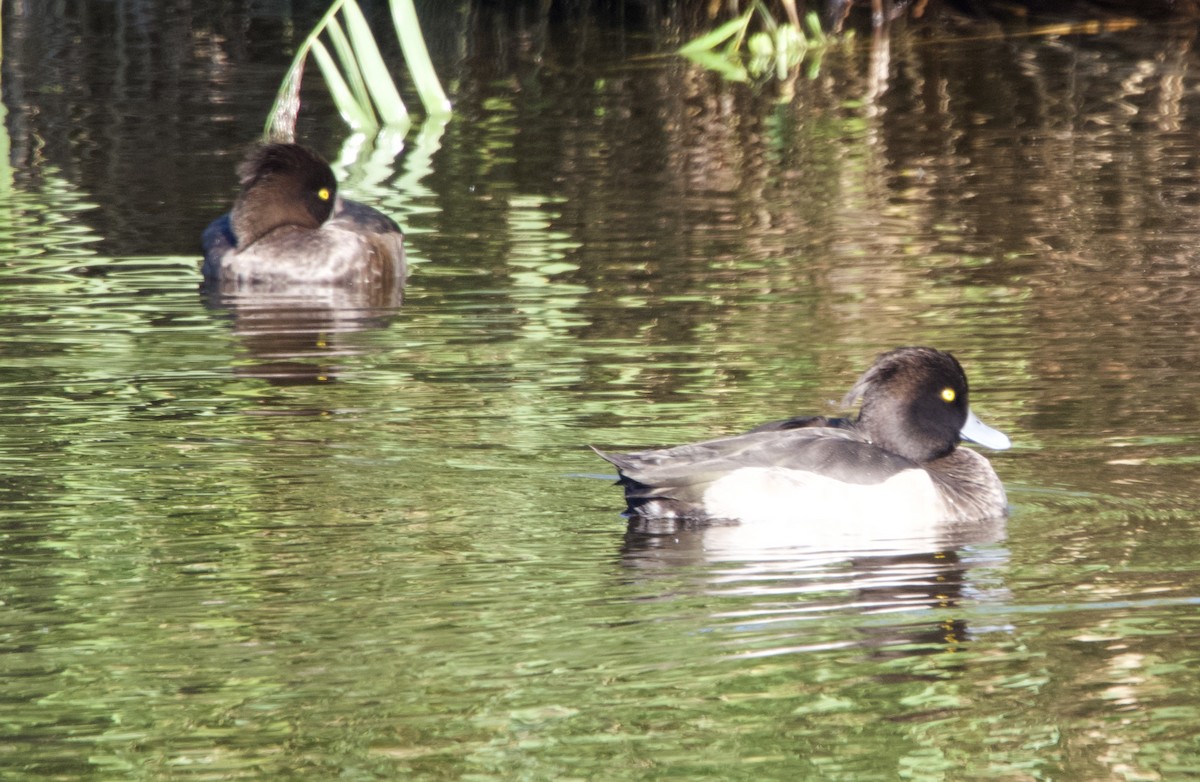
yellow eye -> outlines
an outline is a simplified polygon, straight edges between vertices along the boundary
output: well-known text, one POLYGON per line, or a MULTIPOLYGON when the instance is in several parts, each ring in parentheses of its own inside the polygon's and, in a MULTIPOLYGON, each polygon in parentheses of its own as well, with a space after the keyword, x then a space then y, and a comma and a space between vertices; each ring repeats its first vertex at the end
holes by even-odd
POLYGON ((327 188, 322 188, 318 189, 317 194, 318 198, 323 201, 328 201, 331 196, 331 191, 327 188))
POLYGON ((956 398, 956 393, 954 389, 946 386, 940 393, 941 398, 947 403, 954 402, 956 398))

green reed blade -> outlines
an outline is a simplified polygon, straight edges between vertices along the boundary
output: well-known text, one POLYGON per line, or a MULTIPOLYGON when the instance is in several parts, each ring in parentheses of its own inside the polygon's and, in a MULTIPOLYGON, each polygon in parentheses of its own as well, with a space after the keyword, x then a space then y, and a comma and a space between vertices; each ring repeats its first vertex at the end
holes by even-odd
POLYGON ((344 119, 353 129, 363 131, 374 131, 379 127, 373 114, 363 108, 355 99, 352 91, 344 79, 336 63, 324 45, 319 40, 314 40, 311 45, 311 50, 330 90, 334 102, 344 119))
MULTIPOLYGON (((300 46, 277 94, 264 128, 264 138, 270 140, 292 140, 299 107, 299 90, 307 55, 312 53, 325 79, 335 104, 346 122, 357 131, 376 131, 381 124, 407 130, 410 124, 407 110, 366 20, 356 0, 334 0, 329 9, 300 46), (337 54, 336 60, 318 39, 326 32, 337 54), (343 13, 345 30, 336 18, 339 12, 343 13)), ((448 117, 451 109, 428 54, 412 0, 392 0, 390 5, 399 40, 422 102, 430 116, 448 117)))
POLYGON ((385 125, 400 125, 408 123, 408 112, 392 78, 365 17, 355 0, 346 0, 343 12, 356 59, 371 99, 385 125))
POLYGON ((352 44, 336 18, 330 20, 325 31, 337 57, 340 72, 348 86, 359 108, 363 113, 374 114, 368 88, 362 73, 355 47, 352 44))
POLYGON ((451 114, 451 105, 444 92, 431 62, 412 0, 391 0, 390 4, 393 20, 400 43, 420 98, 427 112, 431 115, 445 116, 451 114))
POLYGON ((727 40, 742 33, 750 21, 753 8, 738 17, 725 23, 713 30, 688 42, 679 48, 678 53, 686 55, 712 50, 727 40))

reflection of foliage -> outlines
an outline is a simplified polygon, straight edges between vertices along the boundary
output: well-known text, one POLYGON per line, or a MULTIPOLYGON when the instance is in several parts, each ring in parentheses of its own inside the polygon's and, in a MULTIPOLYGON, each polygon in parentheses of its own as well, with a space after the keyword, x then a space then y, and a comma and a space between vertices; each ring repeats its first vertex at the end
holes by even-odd
POLYGON ((808 57, 810 61, 810 72, 815 73, 819 65, 821 56, 833 41, 822 29, 818 16, 814 13, 807 14, 802 26, 798 20, 779 22, 759 0, 755 0, 741 15, 710 32, 693 39, 679 49, 679 53, 731 80, 741 81, 772 76, 784 80, 808 57), (751 25, 756 16, 764 29, 751 33, 751 25))
MULTIPOLYGON (((20 776, 150 779, 177 776, 571 776, 599 767, 628 780, 671 766, 677 775, 841 778, 952 777, 962 767, 996 778, 1152 778, 1197 765, 1194 653, 1178 637, 1194 624, 1193 555, 1178 533, 1193 531, 1200 293, 1193 247, 1200 218, 1194 43, 1188 31, 1080 42, 895 35, 874 93, 862 58, 831 56, 785 105, 676 59, 637 73, 603 58, 612 40, 497 26, 495 2, 478 15, 455 68, 461 112, 418 195, 397 194, 427 263, 395 327, 346 334, 335 359, 345 382, 277 388, 239 374, 249 348, 198 303, 193 259, 66 259, 61 248, 89 199, 104 206, 103 236, 124 229, 140 194, 166 199, 193 189, 132 174, 177 156, 199 188, 209 181, 210 156, 145 154, 147 134, 200 130, 153 112, 162 82, 118 81, 111 110, 65 79, 66 101, 43 100, 12 132, 32 154, 64 148, 65 172, 13 165, 31 200, 13 203, 10 246, 45 256, 5 260, 5 490, 6 740, 20 776), (967 363, 984 414, 1020 435, 1022 449, 996 462, 1017 503, 1008 544, 971 548, 958 568, 944 560, 816 565, 793 578, 776 562, 749 572, 727 563, 623 557, 619 490, 569 474, 604 470, 582 443, 648 445, 697 440, 794 412, 821 411, 880 347, 912 340, 951 346, 967 363)), ((85 35, 56 51, 67 64, 94 50, 85 35)), ((185 208, 142 208, 168 233, 185 208)))
MULTIPOLYGON (((267 123, 266 135, 291 139, 299 106, 299 92, 303 70, 308 54, 312 53, 324 76, 332 97, 344 119, 354 130, 373 133, 383 126, 408 128, 408 112, 381 54, 369 25, 355 0, 336 0, 300 47, 278 93, 267 123), (325 33, 337 54, 336 60, 319 38, 325 33), (339 11, 344 24, 339 23, 339 11)), ((397 34, 416 87, 426 111, 431 115, 446 116, 449 112, 449 104, 429 58, 412 0, 393 0, 390 4, 397 34)))

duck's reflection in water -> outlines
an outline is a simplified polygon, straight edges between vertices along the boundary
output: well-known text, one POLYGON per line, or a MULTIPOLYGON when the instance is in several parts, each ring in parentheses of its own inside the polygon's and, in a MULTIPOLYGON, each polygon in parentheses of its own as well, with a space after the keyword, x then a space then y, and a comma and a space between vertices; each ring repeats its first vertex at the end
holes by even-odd
POLYGON ((324 383, 337 379, 343 360, 362 351, 364 342, 348 338, 351 334, 387 327, 402 304, 403 283, 385 288, 360 289, 334 286, 293 287, 280 291, 266 291, 257 289, 216 291, 207 294, 208 306, 229 312, 233 331, 251 358, 234 366, 235 375, 262 379, 277 385, 298 385, 324 383))
POLYGON ((766 540, 766 531, 737 523, 632 519, 620 551, 623 565, 638 581, 662 583, 664 598, 680 598, 680 590, 720 598, 710 614, 735 655, 764 656, 848 647, 872 650, 872 656, 903 656, 932 653, 964 643, 971 633, 964 606, 981 602, 1008 602, 1009 596, 997 573, 1007 558, 1007 551, 997 544, 1005 538, 1006 524, 1003 518, 947 528, 935 536, 912 539, 860 541, 855 545, 830 545, 830 541, 766 540))

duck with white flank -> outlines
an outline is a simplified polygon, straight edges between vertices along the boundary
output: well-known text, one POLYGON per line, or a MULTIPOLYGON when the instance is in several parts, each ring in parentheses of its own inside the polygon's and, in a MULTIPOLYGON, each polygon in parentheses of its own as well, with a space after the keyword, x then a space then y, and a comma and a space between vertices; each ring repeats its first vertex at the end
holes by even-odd
POLYGON ((997 450, 1010 447, 1007 436, 983 424, 969 409, 967 377, 958 361, 948 353, 925 347, 902 347, 880 355, 844 398, 847 407, 860 397, 863 403, 857 418, 798 417, 765 424, 744 434, 676 447, 623 454, 596 452, 617 467, 631 515, 646 518, 708 519, 812 523, 874 516, 887 525, 934 525, 1004 517, 1007 511, 1006 491, 987 459, 975 451, 958 447, 963 438, 997 450))

